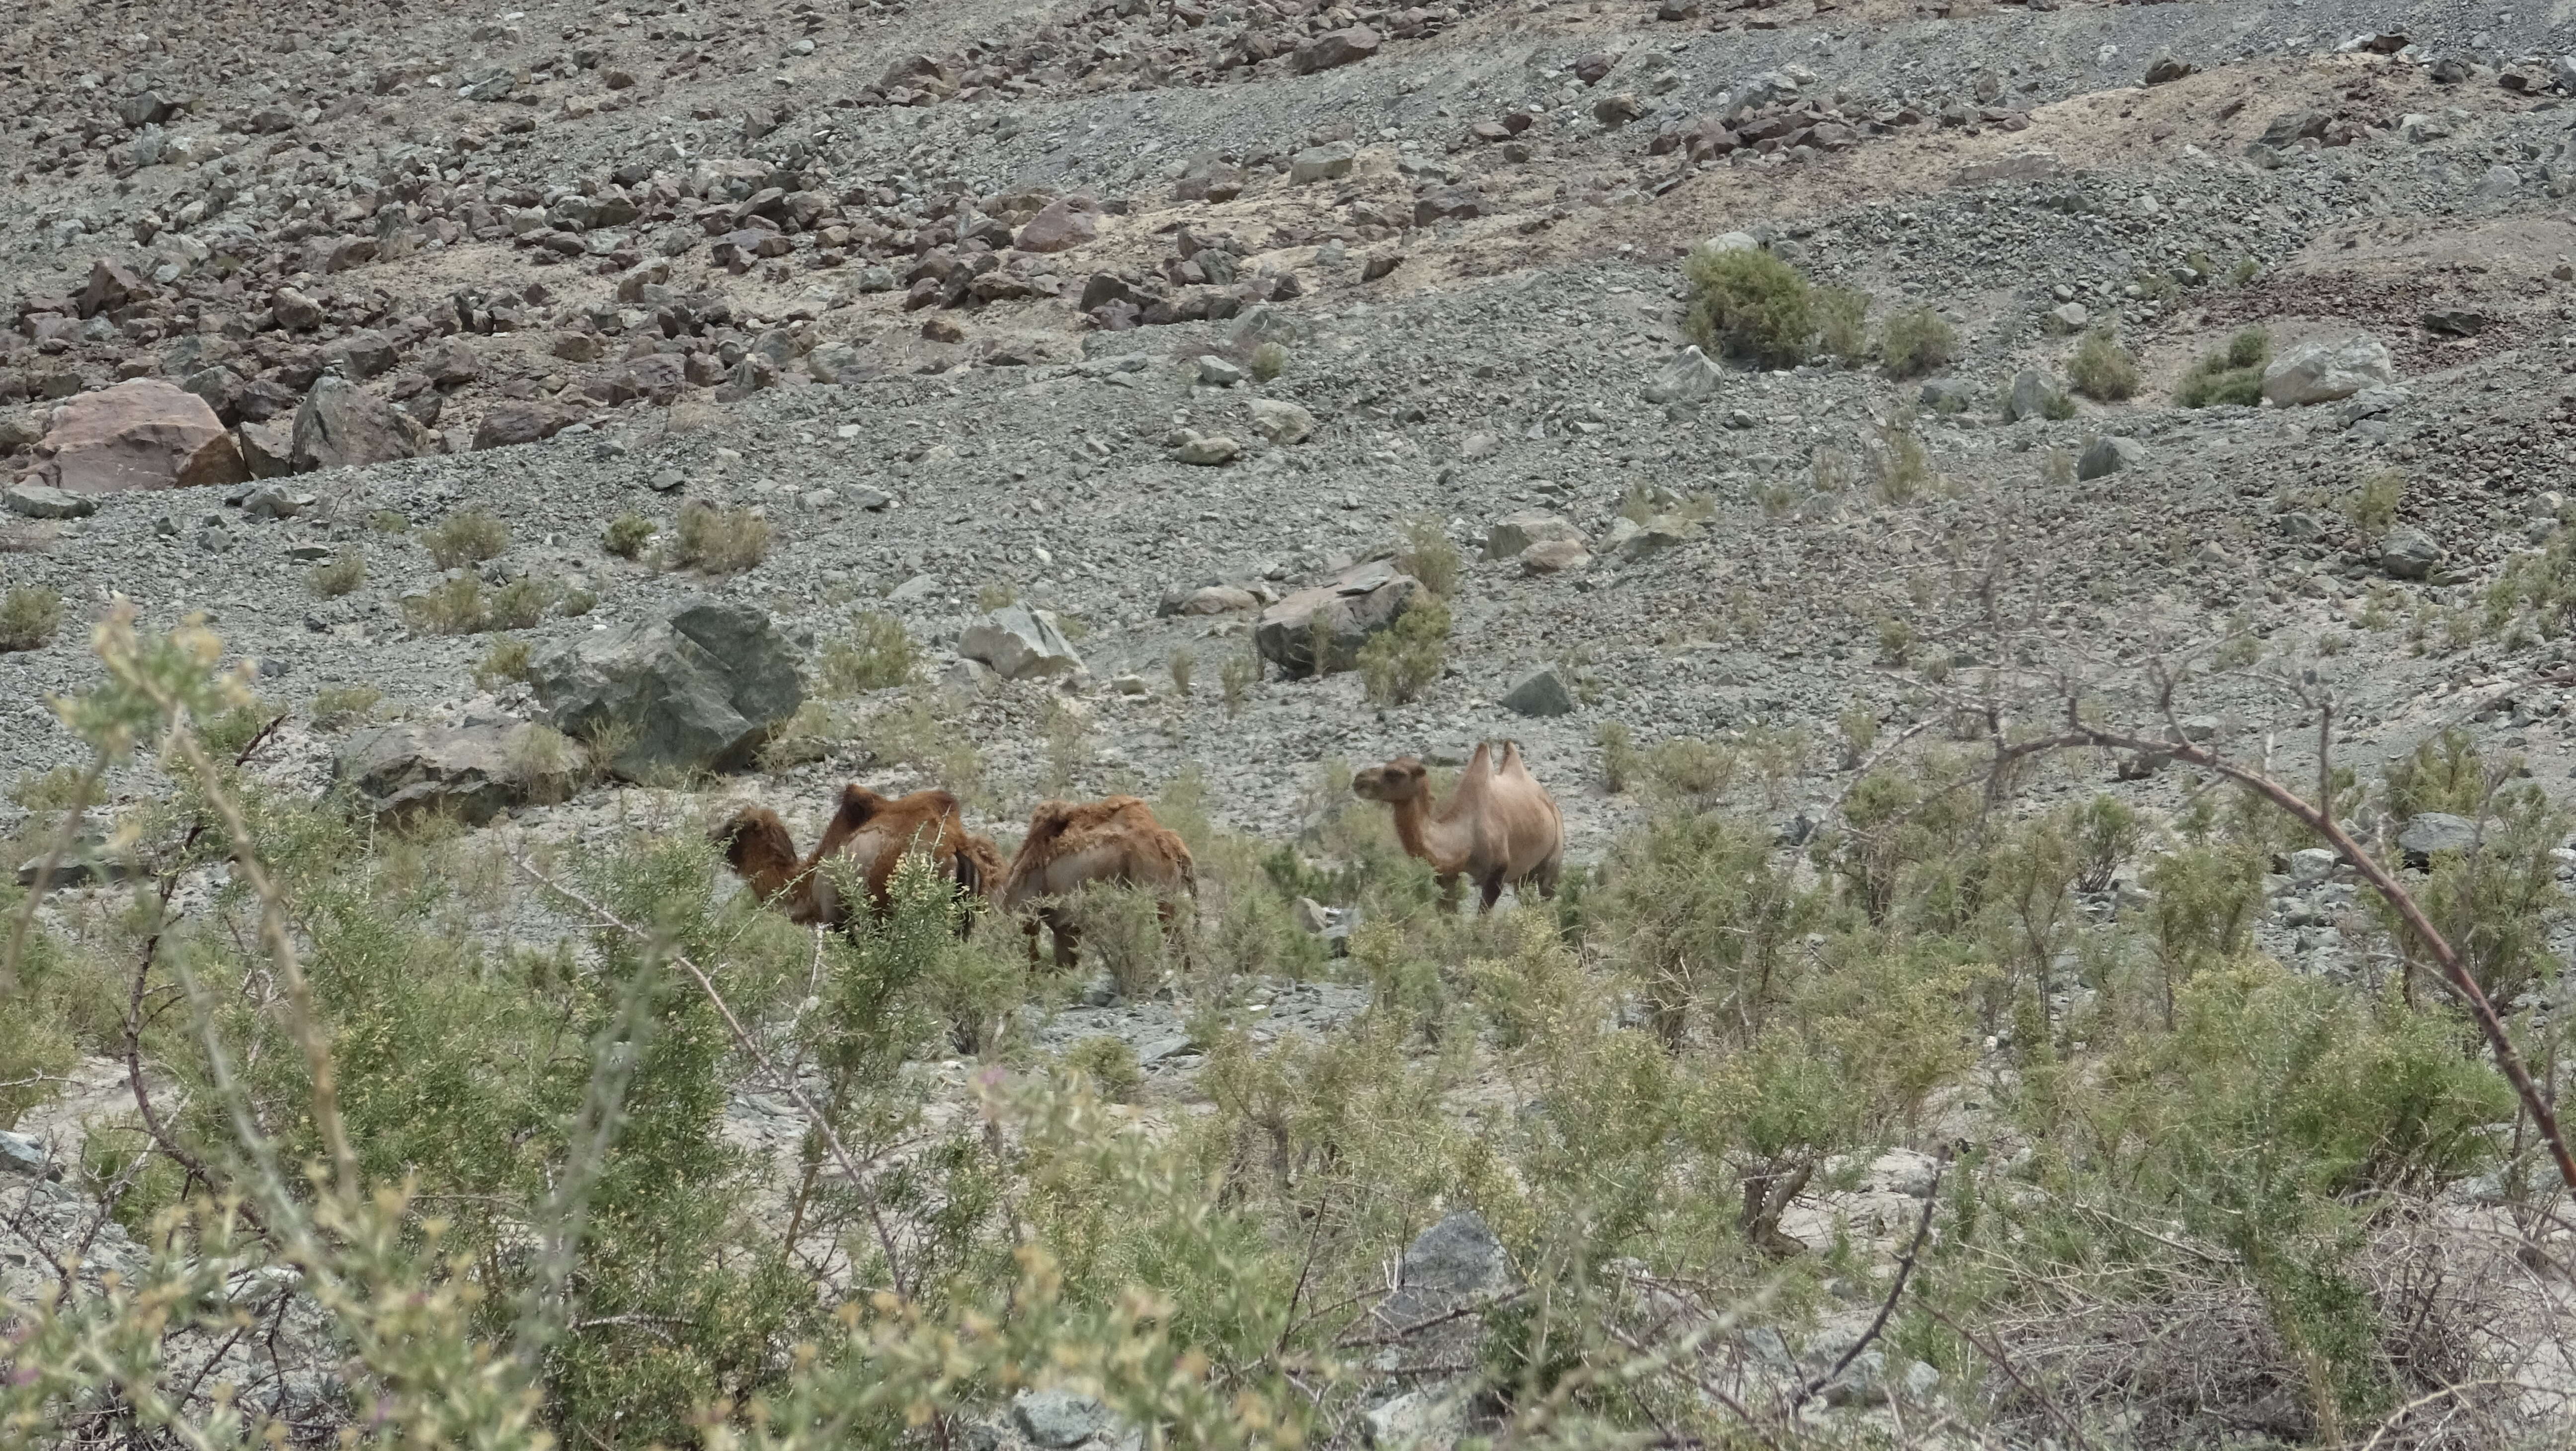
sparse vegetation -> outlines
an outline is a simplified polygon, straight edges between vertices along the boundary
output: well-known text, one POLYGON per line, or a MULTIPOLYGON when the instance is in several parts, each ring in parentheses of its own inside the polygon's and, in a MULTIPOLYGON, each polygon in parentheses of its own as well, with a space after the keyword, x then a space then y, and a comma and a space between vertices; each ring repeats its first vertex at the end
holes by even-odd
POLYGON ((1818 324, 1818 343, 1823 351, 1846 367, 1857 367, 1867 359, 1869 348, 1865 319, 1870 300, 1868 292, 1846 287, 1819 287, 1813 293, 1814 309, 1818 324))
POLYGON ((363 585, 367 577, 367 563, 363 551, 352 547, 345 548, 328 560, 314 566, 306 575, 307 588, 315 595, 325 598, 338 598, 348 595, 363 585))
POLYGON ((2067 373, 2074 390, 2098 402, 2120 401, 2135 395, 2141 377, 2136 359, 2118 343, 2115 332, 2107 326, 2089 331, 2079 343, 2069 363, 2067 373))
POLYGON ((1891 315, 1884 324, 1881 351, 1888 374, 1899 379, 1922 376, 1950 365, 1959 350, 1956 328, 1935 309, 1927 306, 1909 309, 1891 315))
POLYGON ((1417 579, 1432 595, 1446 599, 1455 593, 1463 567, 1462 553, 1436 520, 1420 519, 1406 524, 1396 559, 1397 568, 1417 579))
POLYGON ((1614 795, 1626 791, 1635 777, 1638 759, 1629 727, 1621 721, 1604 721, 1596 729, 1595 742, 1599 755, 1604 788, 1614 795))
POLYGON ((602 549, 610 555, 631 560, 640 557, 658 530, 652 520, 641 514, 629 511, 616 516, 604 530, 602 538, 602 549))
POLYGON ((495 640, 472 670, 472 677, 477 687, 487 692, 496 691, 509 684, 527 680, 532 649, 526 640, 513 636, 506 636, 495 640))
POLYGON ((2260 328, 2249 328, 2234 334, 2226 348, 2206 355, 2193 365, 2176 390, 2175 400, 2181 407, 2194 408, 2218 405, 2251 407, 2260 402, 2262 373, 2270 361, 2271 345, 2268 333, 2260 328))
POLYGON ((50 644, 60 627, 62 611, 60 594, 44 586, 15 586, 0 594, 0 652, 19 652, 36 650, 50 644))
POLYGON ((1387 704, 1410 703, 1439 678, 1446 663, 1452 620, 1447 606, 1435 598, 1416 597, 1390 627, 1371 637, 1360 649, 1356 664, 1362 674, 1368 699, 1387 704))
POLYGON ((550 582, 531 575, 512 579, 495 590, 490 597, 488 629, 524 629, 534 627, 557 598, 555 588, 550 582))
POLYGON ((2404 497, 2406 480, 2402 470, 2384 469, 2367 474, 2342 504, 2342 510, 2356 532, 2367 540, 2377 540, 2395 525, 2404 497))
POLYGON ((1185 698, 1191 695, 1195 666, 1195 656, 1189 647, 1175 647, 1167 659, 1167 671, 1176 695, 1185 698))
POLYGON ((511 542, 510 531, 503 522, 480 509, 468 509, 452 513, 421 535, 420 540, 440 569, 454 569, 486 561, 507 552, 511 542))
POLYGON ((1017 592, 1012 586, 998 582, 989 582, 977 588, 976 607, 982 611, 989 612, 1006 608, 1017 602, 1017 592))
POLYGON ((1065 1067, 1084 1075, 1105 1100, 1121 1103, 1131 1102, 1143 1084, 1144 1076, 1133 1049, 1125 1040, 1109 1035, 1096 1035, 1076 1043, 1065 1053, 1065 1067))
POLYGON ((1267 341, 1253 348, 1248 368, 1255 381, 1267 383, 1276 379, 1285 372, 1290 360, 1287 349, 1277 341, 1267 341))
POLYGON ((1818 328, 1808 282, 1796 269, 1767 251, 1752 247, 1717 252, 1702 246, 1685 261, 1684 272, 1690 298, 1687 327, 1695 341, 1713 355, 1721 352, 1773 367, 1787 367, 1806 360, 1818 328))
POLYGON ((692 568, 711 575, 732 575, 752 569, 765 559, 772 534, 768 521, 757 509, 719 506, 692 499, 681 507, 666 552, 672 567, 692 568))
POLYGON ((909 683, 919 666, 920 652, 899 618, 882 611, 864 610, 852 613, 848 632, 825 643, 817 669, 823 693, 841 698, 909 683))
POLYGON ((1220 664, 1220 691, 1230 719, 1239 714, 1247 698, 1250 686, 1258 680, 1261 664, 1259 657, 1246 650, 1239 650, 1229 654, 1220 664))
POLYGON ((316 728, 334 730, 365 722, 371 718, 382 699, 382 692, 373 687, 362 685, 325 686, 314 694, 308 713, 316 728))
POLYGON ((476 633, 493 628, 490 604, 478 576, 462 573, 400 602, 407 626, 417 633, 429 635, 454 635, 476 633))

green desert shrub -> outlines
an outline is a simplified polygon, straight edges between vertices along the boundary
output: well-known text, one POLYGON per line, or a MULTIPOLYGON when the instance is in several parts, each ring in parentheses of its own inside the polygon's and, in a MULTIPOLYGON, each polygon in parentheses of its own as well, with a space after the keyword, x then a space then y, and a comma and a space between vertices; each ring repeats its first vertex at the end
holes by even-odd
POLYGON ((2068 365, 2068 376, 2074 390, 2097 402, 2123 401, 2135 394, 2141 377, 2136 359, 2118 343, 2115 333, 2108 326, 2089 331, 2079 343, 2068 365))
POLYGON ((858 611, 852 615, 848 631, 825 644, 817 667, 824 693, 842 697, 908 683, 919 664, 919 651, 900 620, 883 611, 858 611))
POLYGON ((420 540, 440 569, 453 569, 495 558, 510 548, 511 534, 504 522, 477 508, 452 513, 421 534, 420 540))
POLYGON ((1773 367, 1786 367, 1805 361, 1818 329, 1809 283, 1794 267, 1767 251, 1756 248, 1716 251, 1702 246, 1685 261, 1684 274, 1690 300, 1687 328, 1697 343, 1713 354, 1721 352, 1773 367))
POLYGON ((2260 402, 2262 374, 2272 355, 2269 334, 2262 328, 2247 328, 2234 335, 2225 348, 2205 355, 2192 366, 2177 388, 2175 398, 2180 407, 2195 408, 2217 405, 2252 407, 2260 402))
POLYGON ((1955 360, 1959 344, 1955 327, 1934 308, 1918 307, 1890 315, 1883 327, 1881 351, 1889 375, 1899 378, 1911 378, 1937 371, 1955 360))
POLYGON ((59 629, 62 615, 60 594, 42 585, 11 587, 0 595, 0 652, 32 651, 49 644, 59 629))
POLYGON ((764 515, 751 508, 718 506, 694 499, 681 508, 666 552, 673 567, 693 568, 712 575, 730 575, 749 570, 765 560, 772 530, 764 515))
POLYGON ((1819 287, 1813 293, 1814 310, 1818 324, 1818 343, 1822 350, 1846 367, 1858 367, 1867 357, 1869 348, 1865 319, 1870 300, 1868 292, 1848 287, 1819 287))
POLYGON ((1438 680, 1445 666, 1452 620, 1447 606, 1433 597, 1411 602, 1393 625, 1370 638, 1360 649, 1356 664, 1362 675, 1368 698, 1379 703, 1400 704, 1412 701, 1438 680))
POLYGON ((338 598, 353 592, 363 584, 367 576, 367 567, 364 552, 355 548, 345 548, 332 558, 313 567, 306 576, 307 587, 315 595, 326 598, 338 598))
POLYGON ((637 559, 658 530, 652 519, 632 511, 619 515, 609 523, 602 535, 602 549, 616 558, 637 559))

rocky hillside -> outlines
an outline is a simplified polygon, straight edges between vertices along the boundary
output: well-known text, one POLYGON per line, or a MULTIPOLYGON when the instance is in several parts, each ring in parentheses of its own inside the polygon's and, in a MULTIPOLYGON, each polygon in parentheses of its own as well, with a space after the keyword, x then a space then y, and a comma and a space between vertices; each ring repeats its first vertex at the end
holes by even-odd
MULTIPOLYGON (((952 790, 1006 852, 1041 798, 1179 792, 1294 909, 1334 963, 1379 906, 1346 794, 1351 767, 1412 754, 1444 770, 1511 738, 1559 804, 1579 885, 1665 811, 1726 809, 1814 879, 1885 779, 1926 794, 1964 759, 2004 790, 2014 746, 2083 718, 2209 749, 2295 784, 2352 769, 2371 843, 2399 864, 2482 850, 2488 804, 2405 787, 2423 760, 2474 760, 2539 789, 2527 826, 2576 786, 2576 547, 2560 531, 2576 475, 2576 27, 2550 8, 1951 0, 1462 0, 1398 8, 1293 0, 567 2, 487 14, 387 0, 117 7, 25 0, 0 18, 0 779, 16 783, 0 817, 43 930, 86 939, 180 788, 150 752, 114 762, 62 861, 45 864, 89 746, 55 704, 109 679, 89 630, 129 600, 148 634, 200 615, 251 679, 230 744, 261 788, 378 827, 581 855, 767 803, 807 842, 849 783, 952 790)), ((1769 1248, 1829 1252, 1852 1214, 1882 1226, 1852 1275, 1888 1274, 1956 1139, 1998 1134, 1960 1071, 1939 1133, 1911 1119, 1772 1206, 1769 1248)), ((2245 948, 2367 1002, 2403 956, 2343 866, 2286 837, 2258 851, 2245 948)), ((1188 1000, 1104 980, 1025 1009, 1024 1050, 1127 1043, 1172 1117, 1204 1102, 1209 1029, 1188 1000)), ((2108 798, 2185 834, 2209 829, 2212 778, 2151 755, 2029 756, 2008 816, 2108 798)), ((2222 1417, 2085 1423, 2168 1445, 2213 1432, 2359 1445, 2393 1402, 2347 1423, 2268 1383, 2209 1389, 2222 1417)), ((1263 1042, 1337 1041, 1395 979, 1257 963, 1263 1042)), ((29 1163, 79 1164, 82 1125, 116 1112, 122 1043, 84 1036, 75 1086, 25 1105, 29 1163)), ((2563 961, 2564 823, 2551 816, 2526 885, 2534 954, 2563 961)), ((732 1085, 728 1140, 787 1163, 804 1119, 747 1078, 732 1085)), ((2068 898, 2104 933, 2154 914, 2143 856, 2068 898)), ((1456 1438, 1385 1386, 1320 1436, 1456 1438)), ((1859 1349, 1874 1300, 1841 1280, 1839 1336, 1779 1351, 1790 1384, 1859 1349)), ((475 940, 519 947, 586 921, 561 899, 480 915, 475 940)), ((2041 1029, 2096 1002, 2074 947, 2039 954, 2041 1029)), ((2493 984, 2534 1044, 2554 1032, 2555 968, 2493 984)), ((997 1433, 1068 1448, 1117 1429, 1050 1402, 997 1433)), ((1989 1444, 2088 1443, 2024 1405, 1989 1444)), ((164 878, 163 907, 227 891, 198 864, 164 878)), ((1977 1071, 2004 1071, 2016 1025, 1988 1009, 1977 1071)), ((1945 1404, 1883 1359, 1875 1401, 1945 1404)), ((2557 1349, 2513 1373, 2542 1400, 2568 1383, 2557 1349)), ((345 1392, 279 1369, 305 1409, 345 1392)), ((1470 1266, 1446 1306, 1511 1279, 1470 1266)), ((940 1111, 966 1114, 967 1072, 950 1065, 940 1111)))

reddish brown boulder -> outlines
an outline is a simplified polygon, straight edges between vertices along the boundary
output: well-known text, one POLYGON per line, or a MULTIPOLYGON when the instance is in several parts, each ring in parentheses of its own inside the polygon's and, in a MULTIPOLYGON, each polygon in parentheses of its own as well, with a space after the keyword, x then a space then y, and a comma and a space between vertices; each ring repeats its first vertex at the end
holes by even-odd
POLYGON ((40 483, 77 493, 104 493, 240 482, 248 476, 234 439, 203 399, 161 379, 138 379, 77 397, 55 409, 38 451, 46 457, 36 471, 40 483))
POLYGON ((1297 47, 1294 56, 1294 69, 1301 74, 1308 74, 1365 60, 1378 52, 1382 41, 1377 32, 1366 26, 1354 26, 1313 37, 1297 47))
POLYGON ((1020 250, 1035 253, 1053 253, 1065 251, 1094 239, 1098 233, 1097 213, 1092 210, 1073 205, 1069 199, 1058 199, 1045 206, 1022 228, 1013 244, 1020 250))
POLYGON ((94 259, 91 276, 79 302, 79 315, 84 318, 121 309, 150 292, 148 287, 131 268, 103 259, 94 259))
POLYGON ((471 449, 480 450, 529 444, 549 438, 571 421, 557 409, 539 402, 503 401, 494 405, 481 419, 472 440, 471 449))

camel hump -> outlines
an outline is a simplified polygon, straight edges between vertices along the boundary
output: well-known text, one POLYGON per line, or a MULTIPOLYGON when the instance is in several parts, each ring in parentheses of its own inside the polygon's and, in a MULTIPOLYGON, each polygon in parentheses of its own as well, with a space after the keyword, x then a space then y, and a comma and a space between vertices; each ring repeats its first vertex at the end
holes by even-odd
POLYGON ((836 821, 850 828, 862 825, 884 808, 888 799, 856 783, 845 784, 836 816, 836 821))
POLYGON ((1050 800, 1041 803, 1033 810, 1020 852, 1033 860, 1060 839, 1073 823, 1079 809, 1075 803, 1058 800, 1050 800))

